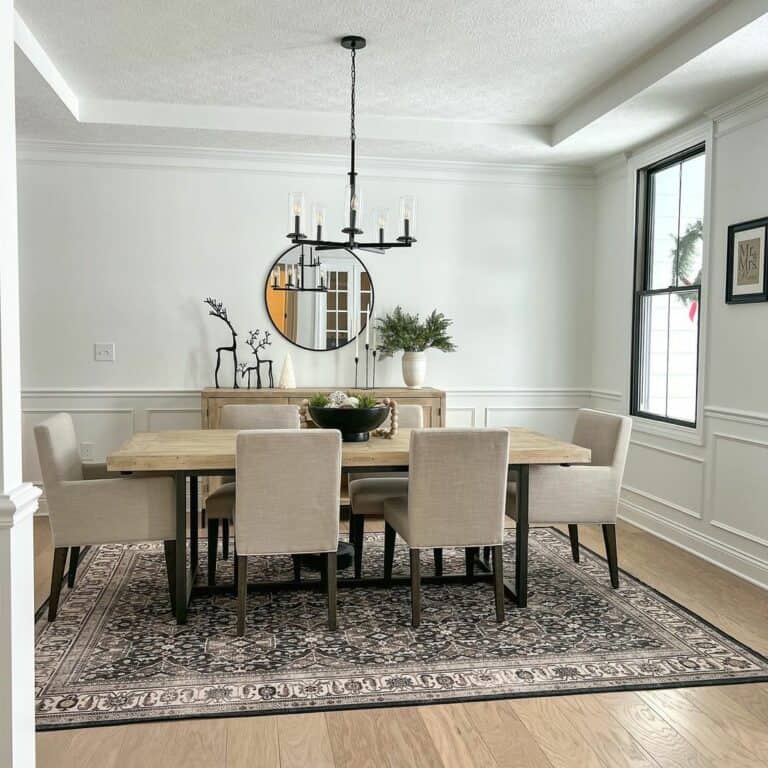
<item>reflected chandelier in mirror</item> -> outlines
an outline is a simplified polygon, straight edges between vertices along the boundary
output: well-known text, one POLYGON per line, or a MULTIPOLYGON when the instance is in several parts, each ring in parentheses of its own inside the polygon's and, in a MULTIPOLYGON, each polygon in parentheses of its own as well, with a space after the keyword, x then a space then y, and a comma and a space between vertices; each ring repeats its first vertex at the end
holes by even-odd
POLYGON ((340 348, 351 342, 365 329, 369 315, 373 310, 374 290, 370 275, 362 261, 351 251, 345 249, 321 253, 309 246, 295 245, 283 252, 270 267, 265 286, 265 301, 268 315, 276 330, 290 342, 304 349, 315 351, 326 351, 340 348))

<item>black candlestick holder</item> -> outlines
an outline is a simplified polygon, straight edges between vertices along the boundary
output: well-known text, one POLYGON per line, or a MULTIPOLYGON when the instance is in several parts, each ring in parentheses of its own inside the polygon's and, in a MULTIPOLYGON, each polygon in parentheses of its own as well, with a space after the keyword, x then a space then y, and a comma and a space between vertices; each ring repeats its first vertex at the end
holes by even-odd
POLYGON ((358 381, 360 365, 360 357, 356 354, 354 358, 355 370, 355 389, 360 389, 367 390, 375 388, 376 362, 378 351, 377 347, 372 347, 367 342, 364 347, 365 380, 363 386, 359 386, 358 381))
POLYGON ((373 359, 372 366, 372 389, 375 389, 376 362, 377 354, 377 349, 375 346, 372 351, 372 361, 373 359))

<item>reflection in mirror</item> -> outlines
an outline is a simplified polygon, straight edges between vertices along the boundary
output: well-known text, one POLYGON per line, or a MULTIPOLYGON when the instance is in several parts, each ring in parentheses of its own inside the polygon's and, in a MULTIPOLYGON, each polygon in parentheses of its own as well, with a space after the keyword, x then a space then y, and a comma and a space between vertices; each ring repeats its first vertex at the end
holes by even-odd
POLYGON ((364 330, 373 304, 373 284, 365 266, 350 250, 318 251, 310 247, 295 245, 285 251, 273 264, 268 275, 265 290, 267 312, 274 326, 286 339, 305 349, 321 351, 339 348, 354 340, 355 336, 364 330))

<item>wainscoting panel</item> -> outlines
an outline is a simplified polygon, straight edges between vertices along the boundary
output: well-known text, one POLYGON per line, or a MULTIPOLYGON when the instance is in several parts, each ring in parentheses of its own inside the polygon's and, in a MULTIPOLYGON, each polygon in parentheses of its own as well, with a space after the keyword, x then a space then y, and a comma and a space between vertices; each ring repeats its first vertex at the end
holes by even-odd
MULTIPOLYGON (((88 389, 25 389, 22 399, 24 418, 24 477, 31 481, 39 483, 40 477, 31 426, 54 412, 67 411, 74 414, 79 441, 94 443, 94 460, 102 460, 135 431, 199 428, 200 420, 200 390, 88 389)), ((577 409, 590 405, 591 392, 590 388, 535 388, 464 387, 447 389, 447 425, 456 427, 520 425, 529 427, 567 439, 571 435, 577 409)))
POLYGON ((100 461, 114 447, 119 445, 134 433, 135 412, 131 407, 115 408, 94 406, 90 408, 24 408, 22 418, 22 450, 23 474, 27 482, 40 482, 42 478, 34 438, 33 430, 36 425, 63 409, 72 415, 80 444, 89 443, 93 445, 93 460, 100 461))
MULTIPOLYGON (((761 586, 768 588, 768 516, 765 509, 768 496, 768 413, 749 412, 724 406, 704 406, 703 446, 637 429, 633 433, 619 511, 620 517, 761 586)), ((605 390, 593 389, 593 407, 605 410, 622 411, 623 396, 612 401, 603 396, 605 390)))
POLYGON ((713 471, 712 484, 712 513, 711 524, 717 528, 768 549, 768 442, 724 432, 712 432, 713 471))
MULTIPOLYGON (((682 514, 696 518, 702 518, 703 500, 703 489, 705 462, 699 457, 661 447, 649 442, 632 439, 624 480, 625 487, 635 496, 639 496, 651 503, 651 508, 660 506, 675 514, 682 514)), ((637 503, 639 499, 631 499, 637 503)))
POLYGON ((446 407, 446 425, 449 427, 455 427, 460 428, 476 426, 476 412, 474 408, 470 407, 446 407))
POLYGON ((108 453, 116 449, 135 432, 162 429, 181 429, 200 427, 200 390, 50 389, 29 389, 22 392, 22 438, 23 476, 30 482, 41 482, 41 477, 33 433, 33 426, 56 413, 64 411, 72 415, 80 444, 93 443, 93 461, 103 461, 108 453))
POLYGON ((178 430, 189 429, 199 429, 201 426, 201 413, 200 408, 182 407, 176 407, 174 408, 147 408, 146 410, 148 431, 178 430))

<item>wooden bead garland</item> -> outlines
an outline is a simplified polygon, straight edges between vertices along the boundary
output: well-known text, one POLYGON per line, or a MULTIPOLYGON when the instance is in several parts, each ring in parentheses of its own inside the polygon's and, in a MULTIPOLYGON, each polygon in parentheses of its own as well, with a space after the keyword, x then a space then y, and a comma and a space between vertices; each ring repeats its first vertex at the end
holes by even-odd
POLYGON ((394 438, 397 434, 399 426, 397 403, 394 399, 389 398, 385 398, 381 401, 383 405, 389 406, 390 412, 390 425, 388 429, 382 428, 377 429, 372 433, 376 436, 388 439, 394 438))

